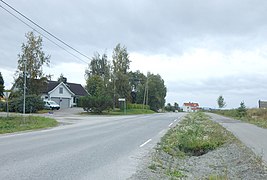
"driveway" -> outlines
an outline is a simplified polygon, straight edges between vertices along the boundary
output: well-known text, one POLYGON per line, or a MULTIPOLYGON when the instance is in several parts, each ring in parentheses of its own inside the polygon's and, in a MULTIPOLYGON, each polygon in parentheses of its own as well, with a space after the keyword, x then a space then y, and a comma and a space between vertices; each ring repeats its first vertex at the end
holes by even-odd
POLYGON ((267 129, 264 129, 256 126, 252 124, 247 123, 222 116, 216 114, 208 113, 206 113, 210 116, 211 116, 214 121, 217 122, 223 126, 228 130, 231 132, 238 138, 247 146, 253 150, 258 156, 261 156, 264 161, 267 162, 267 129))

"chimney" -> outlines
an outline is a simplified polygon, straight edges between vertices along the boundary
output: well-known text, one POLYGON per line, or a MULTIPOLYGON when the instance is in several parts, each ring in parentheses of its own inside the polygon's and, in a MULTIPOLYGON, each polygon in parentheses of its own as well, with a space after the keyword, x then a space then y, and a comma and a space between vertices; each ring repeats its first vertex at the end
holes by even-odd
POLYGON ((66 84, 67 82, 67 78, 65 77, 63 77, 63 83, 66 84))

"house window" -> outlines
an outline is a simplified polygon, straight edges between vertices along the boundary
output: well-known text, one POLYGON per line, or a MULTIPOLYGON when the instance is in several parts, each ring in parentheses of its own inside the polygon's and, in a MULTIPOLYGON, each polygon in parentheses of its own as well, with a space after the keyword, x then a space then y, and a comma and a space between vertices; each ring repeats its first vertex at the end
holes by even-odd
POLYGON ((60 87, 59 90, 59 94, 63 94, 63 87, 60 87))

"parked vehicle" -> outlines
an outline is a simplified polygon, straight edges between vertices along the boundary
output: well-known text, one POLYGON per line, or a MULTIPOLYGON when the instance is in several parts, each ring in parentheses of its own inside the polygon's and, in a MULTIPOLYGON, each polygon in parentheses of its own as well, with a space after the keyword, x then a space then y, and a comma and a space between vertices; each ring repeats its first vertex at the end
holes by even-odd
POLYGON ((44 100, 45 104, 44 106, 46 110, 47 109, 56 110, 54 109, 59 110, 60 108, 60 106, 55 102, 50 100, 49 101, 45 101, 44 100))

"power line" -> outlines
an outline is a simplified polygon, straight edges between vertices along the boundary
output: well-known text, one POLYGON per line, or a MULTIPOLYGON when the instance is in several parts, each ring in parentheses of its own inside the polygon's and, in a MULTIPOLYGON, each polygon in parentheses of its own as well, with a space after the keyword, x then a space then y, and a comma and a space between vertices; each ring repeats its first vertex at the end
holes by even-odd
MULTIPOLYGON (((90 60, 90 58, 86 55, 82 53, 65 42, 48 31, 44 28, 39 25, 29 18, 27 17, 23 14, 17 10, 7 3, 2 0, 0 0, 2 2, 7 6, 17 13, 21 16, 23 17, 39 28, 45 32, 49 35, 51 36, 63 44, 76 52, 84 57, 85 57, 90 60)), ((33 29, 35 28, 30 27, 33 29)), ((6 9, 5 9, 6 11, 8 10, 6 9)), ((4 9, 2 6, 1 7, 4 9)), ((13 13, 12 15, 14 16, 13 13)), ((17 16, 16 18, 18 18, 17 16)), ((24 23, 25 25, 25 22, 24 23)))
POLYGON ((34 31, 36 32, 45 38, 52 43, 68 53, 76 58, 81 61, 87 64, 87 62, 83 60, 79 57, 69 51, 63 47, 59 45, 59 44, 55 42, 51 39, 39 31, 37 30, 33 27, 27 23, 11 12, 7 9, 0 5, 1 8, 3 9, 18 20, 30 28, 34 31))

